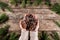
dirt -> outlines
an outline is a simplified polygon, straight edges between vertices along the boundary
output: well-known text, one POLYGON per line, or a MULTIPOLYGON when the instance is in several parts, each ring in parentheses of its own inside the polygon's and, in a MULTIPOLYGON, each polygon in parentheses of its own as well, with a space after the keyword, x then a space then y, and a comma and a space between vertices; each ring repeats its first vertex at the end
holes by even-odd
MULTIPOLYGON (((7 11, 6 12, 0 11, 2 13, 6 13, 9 17, 9 21, 6 22, 6 24, 9 24, 11 26, 9 30, 12 31, 20 31, 19 22, 22 18, 23 19, 25 14, 29 13, 36 14, 40 22, 38 23, 40 23, 40 27, 39 30, 46 31, 55 31, 53 30, 58 31, 59 30, 60 31, 59 27, 57 27, 57 25, 52 21, 55 20, 60 20, 60 16, 58 15, 54 12, 50 10, 49 11, 49 7, 45 5, 40 6, 42 7, 39 6, 37 7, 25 8, 27 9, 21 8, 14 8, 12 7, 14 11, 14 13, 7 11)), ((2 26, 1 24, 0 26, 2 26)))
MULTIPOLYGON (((40 23, 40 27, 39 30, 49 31, 50 30, 50 31, 54 31, 55 30, 57 31, 60 29, 57 27, 57 25, 54 23, 53 20, 59 20, 60 17, 59 17, 60 16, 48 9, 33 9, 33 10, 32 9, 18 9, 18 10, 20 10, 20 12, 17 11, 16 13, 10 13, 10 12, 6 12, 6 13, 9 16, 9 21, 5 22, 11 26, 10 29, 9 29, 10 31, 19 31, 20 30, 19 23, 20 20, 23 19, 25 14, 29 13, 36 14, 37 17, 37 16, 40 22, 39 23, 40 23), (58 17, 59 17, 59 18, 58 17)), ((17 10, 17 9, 16 9, 17 10)))

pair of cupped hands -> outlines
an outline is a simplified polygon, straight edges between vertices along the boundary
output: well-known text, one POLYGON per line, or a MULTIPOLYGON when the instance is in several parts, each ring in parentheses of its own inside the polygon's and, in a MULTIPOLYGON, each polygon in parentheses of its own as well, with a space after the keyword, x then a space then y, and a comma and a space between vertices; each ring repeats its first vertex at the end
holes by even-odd
POLYGON ((39 24, 37 16, 33 14, 26 14, 23 19, 22 21, 21 19, 19 23, 21 30, 33 31, 38 30, 38 25, 39 27, 38 23, 39 24), (34 24, 32 25, 27 29, 27 27, 28 23, 27 25, 25 21, 28 21, 29 19, 26 20, 26 16, 30 16, 28 15, 32 15, 36 21, 37 22, 32 23, 34 24))

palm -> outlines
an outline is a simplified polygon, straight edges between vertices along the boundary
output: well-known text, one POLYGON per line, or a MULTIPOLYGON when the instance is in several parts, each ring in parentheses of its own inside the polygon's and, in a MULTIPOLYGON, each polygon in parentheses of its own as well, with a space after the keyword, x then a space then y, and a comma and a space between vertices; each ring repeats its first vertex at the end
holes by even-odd
POLYGON ((21 21, 22 28, 24 28, 24 29, 32 31, 36 29, 38 21, 38 19, 35 18, 35 17, 30 20, 34 20, 32 21, 28 21, 31 19, 27 18, 25 20, 21 21))

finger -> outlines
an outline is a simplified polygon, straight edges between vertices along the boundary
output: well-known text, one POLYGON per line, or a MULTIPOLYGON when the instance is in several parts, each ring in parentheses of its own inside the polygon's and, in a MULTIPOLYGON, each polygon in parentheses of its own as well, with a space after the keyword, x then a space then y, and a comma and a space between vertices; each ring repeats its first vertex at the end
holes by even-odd
POLYGON ((35 31, 38 31, 39 27, 39 21, 38 19, 38 23, 36 27, 35 31))

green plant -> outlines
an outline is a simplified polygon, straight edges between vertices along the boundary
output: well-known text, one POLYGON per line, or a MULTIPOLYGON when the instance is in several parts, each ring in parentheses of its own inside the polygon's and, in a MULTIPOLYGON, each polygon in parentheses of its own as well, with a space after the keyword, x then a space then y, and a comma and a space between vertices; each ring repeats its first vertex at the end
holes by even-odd
POLYGON ((56 12, 56 13, 60 15, 60 5, 57 3, 55 3, 52 7, 52 9, 51 10, 56 12))
POLYGON ((18 40, 19 37, 18 36, 16 33, 12 32, 10 35, 9 40, 18 40))
POLYGON ((60 24, 56 21, 54 21, 55 24, 59 27, 60 27, 60 24))
POLYGON ((6 14, 0 14, 0 23, 6 22, 9 18, 6 14))
POLYGON ((0 40, 18 40, 19 36, 19 34, 17 34, 14 32, 9 32, 11 33, 8 32, 9 30, 10 25, 7 25, 2 28, 0 28, 0 40))
POLYGON ((42 3, 42 0, 35 0, 33 4, 33 5, 37 5, 36 6, 42 3))
POLYGON ((41 39, 41 34, 42 33, 38 32, 38 36, 39 40, 41 39))
POLYGON ((55 40, 60 40, 60 38, 57 32, 55 31, 53 32, 52 33, 52 38, 55 40))
POLYGON ((9 5, 3 2, 0 2, 0 10, 1 8, 4 12, 6 8, 8 10, 11 12, 12 12, 12 10, 9 6, 9 5))
POLYGON ((51 1, 49 0, 45 0, 45 4, 49 6, 51 6, 51 1))
POLYGON ((39 40, 49 40, 47 32, 42 31, 41 34, 42 32, 41 37, 41 39, 39 40))
POLYGON ((27 0, 28 7, 29 6, 31 5, 31 1, 29 0, 27 0))
POLYGON ((20 5, 20 0, 10 0, 10 3, 16 6, 18 6, 19 3, 20 5))
POLYGON ((23 0, 21 4, 22 8, 25 8, 26 6, 26 0, 23 0))
POLYGON ((4 26, 4 28, 0 28, 0 36, 3 36, 7 34, 10 26, 9 25, 5 25, 7 26, 4 26))
POLYGON ((8 33, 7 35, 3 36, 1 40, 9 40, 10 35, 8 33))

